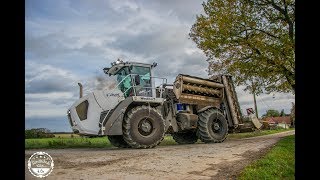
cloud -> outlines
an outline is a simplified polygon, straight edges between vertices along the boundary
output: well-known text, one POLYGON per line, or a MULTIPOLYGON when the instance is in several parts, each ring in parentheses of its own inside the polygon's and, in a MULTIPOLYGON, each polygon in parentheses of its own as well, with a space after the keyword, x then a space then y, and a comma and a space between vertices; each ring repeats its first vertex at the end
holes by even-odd
POLYGON ((28 93, 43 93, 60 92, 64 92, 72 90, 74 87, 74 82, 78 79, 75 75, 68 71, 64 69, 51 66, 52 65, 43 64, 27 61, 26 64, 25 69, 26 73, 25 78, 25 92, 28 93))
POLYGON ((89 38, 82 38, 78 36, 71 36, 63 32, 56 32, 48 34, 41 36, 36 37, 32 35, 27 35, 25 44, 26 46, 25 50, 32 56, 42 59, 55 58, 60 58, 61 56, 70 55, 77 53, 81 54, 82 53, 87 54, 93 56, 101 56, 104 54, 105 50, 101 44, 103 42, 97 38, 93 37, 89 38))
POLYGON ((69 124, 68 120, 66 116, 62 116, 60 117, 34 118, 27 118, 25 122, 25 127, 26 129, 39 128, 46 128, 50 130, 52 132, 72 132, 72 130, 69 124))
POLYGON ((78 89, 76 83, 78 80, 77 76, 73 73, 65 69, 46 64, 42 64, 27 60, 25 65, 25 116, 28 118, 53 118, 59 116, 64 116, 68 107, 78 98, 76 92, 78 89))
MULTIPOLYGON (((274 93, 272 94, 262 94, 258 96, 256 96, 256 100, 257 104, 258 112, 259 117, 266 113, 267 110, 272 109, 277 110, 280 112, 283 108, 285 112, 286 113, 290 113, 291 105, 292 102, 295 102, 295 96, 291 94, 283 93, 274 93)), ((244 87, 245 86, 240 86, 236 88, 238 100, 239 101, 242 112, 246 115, 246 109, 249 108, 254 108, 254 100, 253 95, 243 91, 244 87)))
MULTIPOLYGON (((26 65, 25 69, 26 115, 28 119, 43 119, 43 121, 62 121, 59 117, 64 117, 67 108, 79 97, 78 81, 83 84, 85 94, 95 89, 100 89, 112 85, 113 79, 103 74, 102 69, 120 57, 125 61, 132 61, 148 63, 158 62, 158 66, 155 69, 155 76, 166 77, 171 84, 178 74, 187 74, 204 78, 208 77, 206 57, 202 51, 197 48, 188 35, 197 15, 203 12, 202 2, 189 0, 185 1, 173 0, 154 1, 140 0, 135 1, 127 0, 122 1, 110 0, 89 1, 83 0, 58 0, 54 1, 36 0, 26 1, 25 34, 25 57, 26 65)), ((264 105, 263 101, 271 107, 289 110, 294 96, 283 94, 276 94, 275 98, 269 95, 257 97, 259 112, 263 112, 269 107, 264 105)), ((237 89, 240 104, 242 109, 252 107, 253 101, 252 95, 242 91, 242 87, 237 89)), ((34 120, 33 126, 41 120, 34 120)))
MULTIPOLYGON (((164 12, 168 14, 170 16, 175 16, 182 22, 189 23, 195 21, 196 17, 196 15, 201 13, 203 12, 202 3, 203 2, 188 0, 190 1, 184 1, 182 2, 179 0, 163 0, 161 1, 154 1, 147 3, 145 3, 148 8, 157 9, 157 11, 164 12)), ((143 1, 146 2, 146 1, 147 0, 143 1)))
MULTIPOLYGON (((28 105, 25 109, 25 117, 28 118, 49 118, 47 117, 53 118, 59 116, 63 116, 65 115, 67 111, 68 105, 70 106, 72 104, 55 104, 51 102, 53 101, 44 101, 43 99, 37 98, 37 101, 30 101, 29 100, 28 105)), ((28 101, 27 97, 26 100, 27 101, 28 101)), ((73 101, 69 101, 67 102, 71 102, 73 101)))
POLYGON ((139 54, 143 54, 146 56, 150 56, 161 53, 162 54, 172 54, 176 55, 180 51, 182 51, 185 46, 184 43, 190 44, 192 41, 188 42, 188 33, 186 28, 180 25, 165 27, 159 25, 158 28, 150 32, 146 32, 138 34, 123 34, 117 38, 116 42, 111 43, 111 46, 117 48, 131 52, 139 54))

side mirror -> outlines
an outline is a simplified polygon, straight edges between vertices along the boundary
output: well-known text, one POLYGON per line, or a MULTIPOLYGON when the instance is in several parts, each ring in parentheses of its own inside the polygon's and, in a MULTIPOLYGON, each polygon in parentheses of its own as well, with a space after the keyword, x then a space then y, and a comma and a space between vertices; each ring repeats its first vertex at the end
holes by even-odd
POLYGON ((140 85, 140 76, 139 75, 135 75, 134 77, 135 83, 135 85, 140 85))
POLYGON ((152 62, 154 63, 151 65, 151 68, 153 68, 157 66, 158 64, 156 62, 152 62))

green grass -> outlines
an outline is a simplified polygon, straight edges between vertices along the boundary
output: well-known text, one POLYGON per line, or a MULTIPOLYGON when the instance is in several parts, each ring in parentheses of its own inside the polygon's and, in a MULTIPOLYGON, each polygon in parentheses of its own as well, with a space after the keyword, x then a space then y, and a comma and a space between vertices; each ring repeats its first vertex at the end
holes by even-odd
POLYGON ((277 133, 282 132, 293 130, 295 129, 293 128, 287 129, 279 128, 278 129, 270 130, 257 130, 253 132, 237 133, 232 134, 228 134, 228 139, 236 139, 247 138, 252 137, 265 135, 277 133))
POLYGON ((55 137, 60 138, 69 138, 76 137, 80 137, 80 136, 76 134, 70 134, 72 133, 68 134, 55 134, 54 133, 55 137))
MULTIPOLYGON (((77 135, 73 135, 73 139, 70 134, 55 134, 55 138, 30 139, 25 139, 25 149, 33 149, 46 148, 50 149, 50 148, 54 149, 65 148, 97 148, 110 147, 112 146, 109 141, 107 137, 101 137, 89 138, 81 137, 77 135)), ((232 139, 236 139, 250 137, 263 135, 276 133, 286 131, 288 130, 283 129, 279 129, 277 130, 268 130, 246 133, 240 133, 230 134, 229 133, 228 138, 232 139)), ((177 143, 173 140, 172 136, 165 136, 164 140, 160 143, 160 146, 172 145, 176 145, 177 143)), ((200 142, 200 140, 197 141, 200 142)))
POLYGON ((252 164, 246 167, 241 173, 239 177, 240 180, 244 180, 251 179, 253 180, 258 179, 282 179, 280 180, 287 179, 295 179, 294 172, 295 174, 295 136, 291 135, 284 138, 280 140, 264 158, 260 159, 252 164))
MULTIPOLYGON (((74 148, 97 148, 110 147, 112 146, 107 137, 103 137, 87 138, 78 136, 73 138, 64 137, 56 138, 58 137, 53 138, 33 139, 25 139, 25 149, 35 149, 44 148, 53 149, 74 148)), ((165 145, 172 145, 177 144, 173 139, 171 136, 166 136, 160 145, 162 146, 165 145)))
POLYGON ((179 143, 176 143, 174 139, 173 140, 172 136, 168 135, 167 136, 166 135, 164 139, 160 144, 160 146, 172 145, 176 145, 179 143))
POLYGON ((48 148, 78 148, 89 147, 96 148, 107 147, 111 147, 110 143, 106 137, 88 138, 81 137, 69 138, 65 137, 63 138, 53 138, 33 139, 25 139, 25 149, 29 149, 48 148))

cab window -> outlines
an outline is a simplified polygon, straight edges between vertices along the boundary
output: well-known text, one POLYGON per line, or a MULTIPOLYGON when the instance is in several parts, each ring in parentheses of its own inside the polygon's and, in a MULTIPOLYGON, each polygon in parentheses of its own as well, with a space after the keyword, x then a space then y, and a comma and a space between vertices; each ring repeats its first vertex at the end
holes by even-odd
POLYGON ((135 66, 131 66, 130 68, 131 72, 129 73, 134 74, 138 74, 140 78, 140 86, 149 87, 151 87, 151 80, 150 73, 150 69, 149 67, 135 66))
POLYGON ((136 85, 135 89, 137 94, 137 96, 152 96, 151 82, 150 67, 136 66, 130 66, 130 74, 135 74, 139 75, 139 84, 134 84, 136 85))
POLYGON ((118 87, 124 94, 126 92, 125 96, 127 97, 127 93, 128 94, 130 90, 127 90, 131 88, 131 79, 129 75, 128 77, 129 73, 128 67, 125 67, 123 68, 116 73, 117 77, 117 82, 120 83, 118 87))

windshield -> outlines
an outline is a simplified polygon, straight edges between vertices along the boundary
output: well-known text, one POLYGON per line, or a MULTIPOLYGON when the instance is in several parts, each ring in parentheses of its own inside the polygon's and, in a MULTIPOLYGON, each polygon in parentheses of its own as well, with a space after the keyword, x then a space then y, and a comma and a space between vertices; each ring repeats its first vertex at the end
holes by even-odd
POLYGON ((135 84, 135 89, 136 95, 141 96, 152 96, 151 91, 152 91, 151 86, 151 82, 150 69, 149 67, 135 66, 130 66, 130 70, 128 67, 125 67, 120 70, 116 73, 117 77, 117 81, 119 85, 118 88, 124 93, 125 97, 131 96, 133 92, 132 85, 132 81, 131 76, 127 75, 131 74, 139 75, 139 83, 135 84))
POLYGON ((140 78, 140 86, 146 87, 150 87, 151 86, 150 83, 151 83, 150 80, 150 68, 148 67, 135 66, 131 66, 131 74, 138 74, 140 78))
POLYGON ((136 66, 131 66, 130 68, 131 74, 138 74, 139 76, 139 84, 136 84, 135 90, 138 96, 152 96, 151 79, 150 71, 150 67, 136 66))

